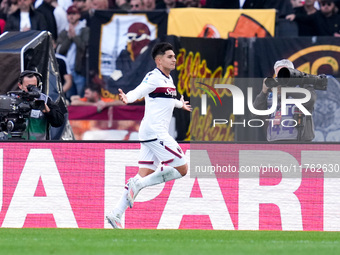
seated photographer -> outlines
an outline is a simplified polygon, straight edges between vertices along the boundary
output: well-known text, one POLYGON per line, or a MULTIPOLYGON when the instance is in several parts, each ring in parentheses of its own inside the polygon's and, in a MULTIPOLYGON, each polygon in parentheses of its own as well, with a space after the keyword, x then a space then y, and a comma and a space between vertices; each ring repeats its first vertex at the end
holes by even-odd
POLYGON ((49 140, 49 126, 58 127, 63 126, 64 120, 64 115, 57 104, 53 102, 51 98, 44 94, 40 92, 42 84, 41 85, 42 75, 39 73, 34 71, 28 70, 24 70, 20 75, 18 81, 18 85, 21 90, 28 93, 31 91, 34 93, 38 93, 39 97, 34 99, 34 101, 41 102, 42 99, 45 102, 37 109, 32 109, 28 121, 28 126, 25 131, 24 137, 23 138, 27 140, 49 140))
MULTIPOLYGON (((261 116, 263 119, 268 120, 267 135, 267 141, 301 141, 305 142, 312 141, 314 137, 314 125, 312 116, 305 116, 299 109, 299 108, 292 104, 287 104, 287 115, 281 115, 281 86, 277 84, 273 85, 279 89, 277 94, 278 100, 277 108, 270 116, 261 116), (283 127, 281 122, 286 120, 283 127)), ((276 80, 269 78, 265 78, 263 82, 262 90, 256 97, 253 104, 254 108, 258 110, 266 110, 272 107, 273 94, 270 87, 271 87, 269 83, 270 79, 276 83, 276 80)), ((309 101, 303 105, 312 115, 316 98, 316 93, 312 84, 302 86, 311 92, 311 97, 309 101)), ((283 59, 276 62, 274 66, 275 76, 277 76, 281 68, 287 68, 294 69, 294 66, 292 62, 286 59, 283 59)), ((303 98, 306 96, 301 93, 287 93, 287 98, 303 98)))

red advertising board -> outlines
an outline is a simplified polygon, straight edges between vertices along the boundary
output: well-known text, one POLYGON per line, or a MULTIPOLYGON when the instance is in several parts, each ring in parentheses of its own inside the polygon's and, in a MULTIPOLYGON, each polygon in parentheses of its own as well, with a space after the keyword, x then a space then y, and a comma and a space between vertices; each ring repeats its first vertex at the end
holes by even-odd
MULTIPOLYGON (((340 144, 205 144, 180 144, 190 164, 190 173, 183 178, 144 189, 139 194, 133 208, 127 210, 123 222, 124 228, 176 229, 180 228, 193 229, 266 230, 305 230, 340 231, 340 144)), ((12 228, 31 227, 84 228, 111 228, 105 220, 105 214, 114 208, 128 179, 136 174, 139 149, 139 143, 47 143, 7 142, 0 145, 0 226, 12 228)))

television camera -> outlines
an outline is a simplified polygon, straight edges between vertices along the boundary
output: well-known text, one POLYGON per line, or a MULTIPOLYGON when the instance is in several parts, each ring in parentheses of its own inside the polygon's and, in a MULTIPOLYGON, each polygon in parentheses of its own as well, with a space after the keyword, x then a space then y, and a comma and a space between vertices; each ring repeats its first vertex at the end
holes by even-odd
POLYGON ((29 85, 27 88, 28 92, 22 91, 11 91, 7 92, 7 95, 0 95, 0 132, 3 133, 4 132, 8 134, 10 138, 15 139, 22 139, 22 136, 27 126, 27 121, 30 116, 32 109, 39 110, 43 110, 45 107, 45 100, 39 100, 40 95, 40 91, 37 87, 33 85, 29 85))
POLYGON ((285 67, 280 69, 278 73, 277 78, 274 78, 268 77, 265 82, 266 86, 270 88, 280 86, 288 87, 292 87, 301 86, 299 87, 312 86, 316 90, 327 90, 327 84, 328 82, 327 77, 325 74, 315 75, 305 73, 295 69, 285 67))

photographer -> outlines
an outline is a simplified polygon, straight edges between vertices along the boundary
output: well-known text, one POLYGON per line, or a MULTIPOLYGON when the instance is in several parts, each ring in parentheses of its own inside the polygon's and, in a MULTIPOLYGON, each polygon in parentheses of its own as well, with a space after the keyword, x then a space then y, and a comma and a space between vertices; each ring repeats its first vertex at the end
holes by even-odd
POLYGON ((58 105, 53 102, 51 98, 44 94, 39 91, 41 91, 42 83, 41 85, 42 75, 39 73, 34 71, 26 70, 21 73, 18 80, 18 85, 21 90, 30 94, 29 90, 38 93, 39 97, 33 100, 42 100, 45 102, 40 109, 32 109, 30 113, 30 117, 28 119, 28 125, 25 131, 24 139, 28 140, 49 140, 49 129, 50 125, 54 127, 59 127, 63 125, 64 121, 64 115, 61 111, 58 105))
MULTIPOLYGON (((267 141, 301 141, 305 142, 312 141, 314 137, 314 125, 312 116, 306 116, 294 105, 287 104, 287 115, 281 115, 281 85, 275 84, 273 85, 278 88, 278 100, 277 109, 269 116, 260 116, 265 119, 269 119, 267 130, 267 141), (285 126, 282 126, 282 121, 286 120, 285 126)), ((262 110, 266 110, 272 107, 273 94, 268 81, 277 81, 271 78, 265 78, 263 82, 262 91, 257 95, 253 104, 255 109, 262 110)), ((316 99, 316 93, 312 84, 308 84, 303 87, 311 92, 311 97, 309 101, 302 105, 311 113, 313 112, 316 99)), ((275 76, 278 76, 280 69, 285 68, 295 69, 293 63, 287 59, 283 59, 276 62, 274 66, 275 76)), ((287 93, 287 98, 302 98, 305 96, 301 93, 287 93)))

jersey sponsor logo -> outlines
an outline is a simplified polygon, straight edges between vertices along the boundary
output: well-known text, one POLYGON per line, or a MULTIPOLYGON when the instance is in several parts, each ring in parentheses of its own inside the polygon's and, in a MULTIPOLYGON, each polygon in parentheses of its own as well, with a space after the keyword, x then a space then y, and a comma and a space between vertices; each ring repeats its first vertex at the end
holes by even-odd
POLYGON ((176 89, 172 88, 167 88, 165 94, 166 95, 173 96, 171 97, 176 97, 177 93, 176 94, 176 89))
POLYGON ((156 89, 151 93, 148 95, 152 98, 160 97, 167 98, 176 98, 177 94, 177 92, 175 88, 165 87, 160 87, 156 89))

